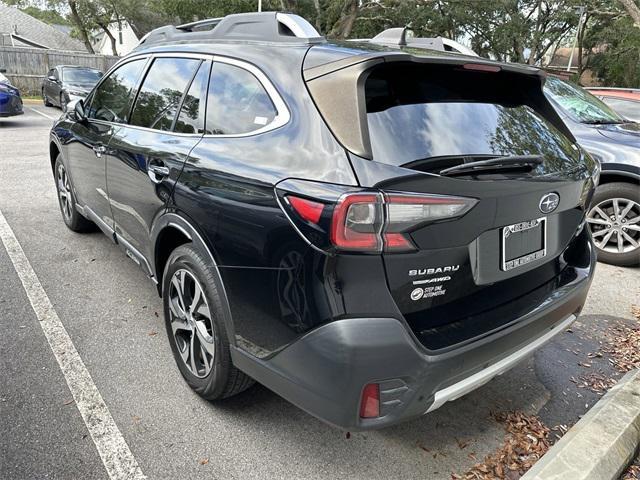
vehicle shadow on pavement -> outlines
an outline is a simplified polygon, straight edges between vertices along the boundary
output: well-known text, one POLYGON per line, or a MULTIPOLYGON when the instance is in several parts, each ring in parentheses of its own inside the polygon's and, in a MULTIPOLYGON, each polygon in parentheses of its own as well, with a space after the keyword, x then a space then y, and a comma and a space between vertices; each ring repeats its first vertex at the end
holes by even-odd
POLYGON ((31 125, 27 122, 20 122, 20 121, 1 119, 0 117, 0 128, 4 128, 27 127, 31 127, 31 125))
MULTIPOLYGON (((516 410, 534 414, 548 398, 547 392, 537 380, 532 359, 528 360, 474 392, 462 398, 444 405, 439 410, 410 421, 378 431, 347 432, 323 423, 294 406, 266 388, 258 384, 229 401, 212 404, 211 408, 222 410, 258 430, 267 432, 277 425, 279 431, 271 433, 288 439, 288 448, 300 450, 308 459, 312 455, 314 463, 330 462, 337 469, 351 470, 358 455, 383 457, 390 445, 407 460, 415 461, 422 459, 431 466, 448 475, 463 463, 471 466, 502 443, 505 433, 503 427, 494 420, 493 415, 498 412, 516 410), (317 448, 318 439, 338 443, 343 451, 349 451, 350 455, 335 456, 332 448, 317 448), (339 464, 344 459, 344 465, 339 464)), ((269 443, 263 447, 269 449, 269 443)))

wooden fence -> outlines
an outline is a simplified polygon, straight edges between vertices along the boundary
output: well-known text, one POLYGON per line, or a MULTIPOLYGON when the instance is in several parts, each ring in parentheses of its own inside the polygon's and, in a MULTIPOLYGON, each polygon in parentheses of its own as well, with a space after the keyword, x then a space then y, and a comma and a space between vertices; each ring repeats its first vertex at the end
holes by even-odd
POLYGON ((96 68, 104 72, 114 64, 120 58, 113 56, 97 55, 79 52, 32 48, 0 46, 0 69, 6 69, 5 74, 14 86, 20 89, 22 95, 39 95, 41 91, 42 81, 48 70, 58 65, 75 65, 96 68))

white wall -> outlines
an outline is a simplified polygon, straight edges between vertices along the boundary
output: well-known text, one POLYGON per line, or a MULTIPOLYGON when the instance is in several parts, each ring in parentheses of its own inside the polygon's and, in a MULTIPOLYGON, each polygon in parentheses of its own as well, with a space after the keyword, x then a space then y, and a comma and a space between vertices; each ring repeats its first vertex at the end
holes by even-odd
MULTIPOLYGON (((116 39, 116 47, 118 55, 124 55, 128 53, 137 45, 139 40, 127 22, 122 22, 121 36, 118 27, 118 23, 115 22, 109 25, 109 30, 116 39)), ((100 54, 109 55, 113 55, 110 38, 105 33, 97 43, 93 45, 95 52, 100 54)))

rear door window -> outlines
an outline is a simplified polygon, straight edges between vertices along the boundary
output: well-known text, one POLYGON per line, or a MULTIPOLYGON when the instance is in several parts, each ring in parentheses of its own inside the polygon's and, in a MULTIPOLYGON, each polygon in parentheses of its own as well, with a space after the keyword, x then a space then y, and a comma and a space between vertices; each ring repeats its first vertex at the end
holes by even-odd
POLYGON ((167 131, 171 130, 184 94, 201 62, 199 59, 181 58, 167 58, 161 57, 155 59, 146 76, 139 91, 132 113, 130 123, 132 125, 167 131))
POLYGON ((121 66, 114 71, 98 86, 92 99, 88 114, 88 118, 118 123, 125 123, 126 121, 134 91, 147 59, 139 59, 127 63, 121 66))
POLYGON ((206 94, 211 62, 203 62, 191 84, 182 104, 179 115, 173 130, 180 133, 204 133, 205 114, 206 94))
POLYGON ((218 135, 232 135, 245 134, 260 130, 274 121, 277 115, 277 111, 271 99, 261 83, 252 73, 238 66, 218 62, 214 62, 211 74, 208 93, 206 123, 206 133, 218 135))

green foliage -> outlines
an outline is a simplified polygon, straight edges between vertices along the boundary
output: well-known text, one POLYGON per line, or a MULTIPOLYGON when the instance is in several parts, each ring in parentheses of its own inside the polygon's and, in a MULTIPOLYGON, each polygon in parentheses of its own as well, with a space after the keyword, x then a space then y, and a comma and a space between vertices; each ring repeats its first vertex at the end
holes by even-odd
POLYGON ((606 84, 624 87, 640 87, 640 28, 634 27, 631 18, 624 17, 614 21, 608 28, 602 29, 593 36, 596 43, 603 46, 601 50, 591 56, 590 66, 601 80, 606 84))
MULTIPOLYGON (((323 34, 335 38, 370 38, 386 28, 408 26, 419 36, 461 39, 480 55, 500 60, 538 65, 559 46, 572 46, 578 21, 577 5, 586 6, 587 10, 578 43, 585 53, 579 69, 592 68, 606 85, 636 86, 640 85, 640 24, 633 23, 627 2, 640 6, 640 0, 263 0, 263 10, 289 11, 305 17, 323 34)), ((256 11, 259 0, 4 0, 47 22, 61 23, 61 14, 68 15, 70 5, 75 4, 77 16, 69 16, 79 37, 84 38, 83 33, 98 30, 113 20, 126 20, 139 37, 161 25, 183 23, 205 18, 225 16, 232 13, 256 11)))
POLYGON ((70 25, 70 22, 64 17, 60 13, 53 9, 41 9, 37 7, 33 6, 28 6, 22 9, 24 12, 35 18, 48 24, 57 25, 70 25))

